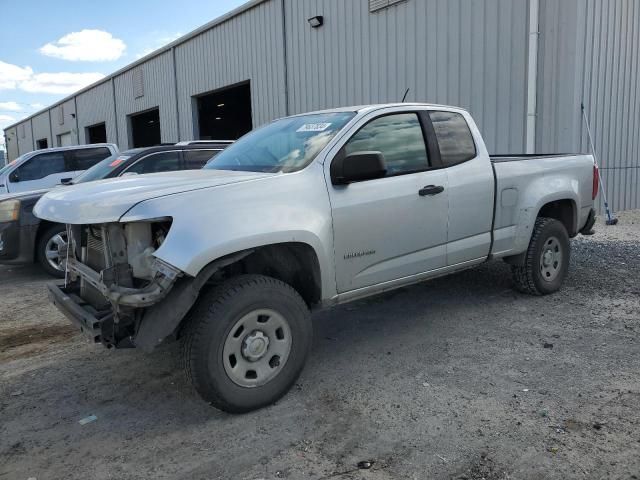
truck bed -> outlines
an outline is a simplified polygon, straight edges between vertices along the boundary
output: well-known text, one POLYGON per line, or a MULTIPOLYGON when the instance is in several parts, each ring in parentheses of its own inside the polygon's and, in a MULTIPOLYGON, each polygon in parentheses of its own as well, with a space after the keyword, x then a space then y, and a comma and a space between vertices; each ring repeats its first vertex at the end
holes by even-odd
POLYGON ((580 230, 586 222, 593 203, 591 199, 594 161, 592 155, 580 154, 529 154, 525 155, 498 155, 490 156, 495 182, 494 241, 492 247, 492 256, 499 257, 513 255, 526 250, 530 235, 531 227, 542 205, 554 201, 556 192, 562 192, 560 198, 569 199, 575 203, 577 220, 573 234, 580 230))
POLYGON ((493 163, 506 162, 521 161, 538 159, 549 158, 556 158, 563 157, 561 158, 581 156, 584 154, 568 153, 556 153, 554 154, 520 154, 516 155, 512 154, 504 155, 491 155, 490 158, 493 163))

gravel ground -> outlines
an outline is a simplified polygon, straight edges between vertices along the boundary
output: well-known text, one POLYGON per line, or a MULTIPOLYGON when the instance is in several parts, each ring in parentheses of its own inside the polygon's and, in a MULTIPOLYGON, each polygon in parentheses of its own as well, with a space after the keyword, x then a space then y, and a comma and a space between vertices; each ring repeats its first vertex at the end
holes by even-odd
POLYGON ((640 478, 640 211, 621 214, 619 226, 599 227, 596 236, 575 238, 569 279, 560 293, 540 299, 513 292, 507 264, 492 262, 466 272, 314 314, 314 348, 304 373, 292 391, 274 406, 243 416, 226 415, 208 406, 196 396, 180 370, 177 345, 169 345, 148 356, 136 351, 110 351, 86 343, 48 303, 43 289, 47 278, 34 267, 0 268, 0 480, 11 479, 263 478, 360 479, 422 478, 493 479, 640 478), (94 413, 98 419, 83 426, 78 421, 94 413), (370 469, 357 469, 360 461, 373 461, 370 469))

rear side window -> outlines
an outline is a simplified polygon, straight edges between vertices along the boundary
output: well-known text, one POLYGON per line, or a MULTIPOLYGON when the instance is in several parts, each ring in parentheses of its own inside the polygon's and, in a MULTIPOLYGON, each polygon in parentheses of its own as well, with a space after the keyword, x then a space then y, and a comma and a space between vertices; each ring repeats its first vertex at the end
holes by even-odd
POLYGON ((473 137, 466 121, 462 115, 453 112, 431 111, 429 113, 438 143, 442 162, 445 167, 455 165, 466 161, 476 157, 476 149, 473 137))
POLYGON ((74 167, 73 170, 87 170, 102 160, 110 156, 112 152, 107 148, 102 147, 100 148, 93 148, 81 149, 70 152, 74 167))
POLYGON ((383 154, 387 168, 387 176, 405 174, 424 170, 429 167, 426 147, 421 126, 418 117, 415 113, 388 115, 374 119, 359 130, 348 142, 345 146, 345 154, 367 151, 378 151, 383 154))
POLYGON ((208 161, 216 156, 221 150, 188 150, 183 152, 185 159, 185 169, 201 169, 208 161))
POLYGON ((160 152, 152 154, 135 163, 131 168, 127 169, 124 173, 132 172, 140 174, 155 173, 179 170, 181 169, 180 152, 176 151, 170 151, 166 152, 160 152))
POLYGON ((37 155, 28 160, 13 172, 10 180, 13 182, 32 181, 41 179, 51 175, 74 170, 69 168, 65 160, 64 152, 50 152, 37 155))

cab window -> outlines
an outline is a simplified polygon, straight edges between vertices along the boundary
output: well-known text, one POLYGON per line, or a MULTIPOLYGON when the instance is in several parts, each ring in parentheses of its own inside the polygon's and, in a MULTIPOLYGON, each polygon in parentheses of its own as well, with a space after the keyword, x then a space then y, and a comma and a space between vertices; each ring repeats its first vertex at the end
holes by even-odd
POLYGON ((344 148, 347 155, 358 152, 369 151, 377 151, 383 154, 387 168, 387 176, 392 176, 422 171, 429 167, 428 157, 422 129, 418 116, 414 113, 404 113, 383 116, 373 120, 360 129, 348 142, 344 148))
POLYGON ((440 152, 441 161, 445 167, 455 165, 466 161, 476 157, 476 149, 472 134, 464 117, 459 113, 439 111, 431 111, 429 114, 434 129, 440 152))
POLYGON ((61 173, 72 170, 66 162, 64 152, 49 152, 34 156, 19 167, 11 174, 10 181, 15 182, 32 181, 41 179, 51 175, 61 173))
POLYGON ((99 148, 91 148, 81 149, 69 152, 73 163, 74 170, 87 170, 112 154, 108 148, 101 147, 99 148))
POLYGON ((181 169, 180 151, 169 151, 167 152, 160 152, 151 154, 137 162, 131 167, 124 172, 125 173, 131 172, 140 174, 155 173, 179 170, 181 169))
POLYGON ((216 156, 222 150, 188 150, 183 152, 185 159, 185 169, 201 169, 210 160, 216 156))

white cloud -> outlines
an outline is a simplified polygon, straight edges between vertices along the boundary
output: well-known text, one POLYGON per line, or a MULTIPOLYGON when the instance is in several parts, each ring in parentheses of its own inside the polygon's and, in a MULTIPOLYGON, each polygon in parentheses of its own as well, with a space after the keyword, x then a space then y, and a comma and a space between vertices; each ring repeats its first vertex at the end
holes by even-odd
POLYGON ((9 101, 7 102, 0 102, 0 111, 21 111, 22 109, 21 105, 14 101, 9 101))
POLYGON ((113 61, 119 59, 124 53, 126 49, 125 43, 120 39, 114 38, 112 34, 108 32, 100 30, 85 29, 78 32, 73 32, 65 35, 55 42, 47 43, 38 50, 44 55, 71 61, 113 61))
POLYGON ((30 107, 36 110, 39 110, 45 108, 45 105, 41 103, 34 103, 30 104, 30 107))
MULTIPOLYGON (((53 73, 34 73, 30 67, 21 67, 6 63, 0 61, 0 90, 5 89, 19 89, 31 93, 70 94, 103 78, 105 75, 96 72, 82 73, 59 72, 53 73)), ((34 103, 29 106, 35 109, 39 109, 45 107, 39 103, 34 103)), ((14 102, 6 102, 13 104, 14 102)))
POLYGON ((35 93, 68 94, 72 93, 101 79, 106 75, 99 73, 76 73, 61 72, 57 73, 45 73, 35 74, 27 80, 20 83, 20 88, 26 92, 35 93))
POLYGON ((146 48, 136 55, 136 59, 141 58, 166 45, 181 37, 184 34, 177 32, 175 33, 161 36, 154 41, 152 46, 146 48))
POLYGON ((21 81, 23 81, 29 78, 33 75, 33 70, 29 67, 21 67, 0 61, 0 89, 15 89, 21 81))

